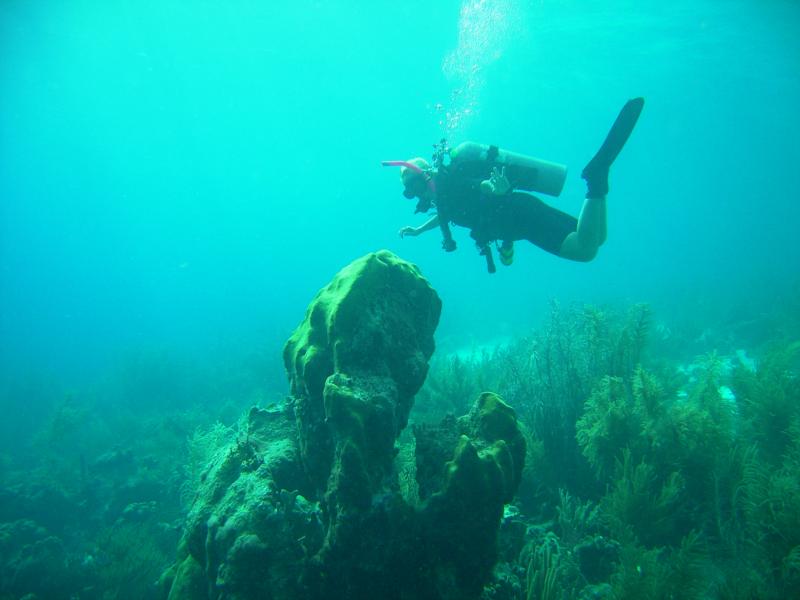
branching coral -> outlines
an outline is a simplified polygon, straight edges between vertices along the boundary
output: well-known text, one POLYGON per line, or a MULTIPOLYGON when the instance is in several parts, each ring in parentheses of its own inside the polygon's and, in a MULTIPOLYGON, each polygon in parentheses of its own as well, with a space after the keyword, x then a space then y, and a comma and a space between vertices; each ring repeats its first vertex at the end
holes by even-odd
POLYGON ((153 586, 159 575, 168 564, 172 557, 170 552, 156 542, 160 536, 155 526, 130 523, 119 523, 104 530, 97 538, 97 561, 100 566, 98 573, 104 593, 103 598, 128 599, 137 600, 145 593, 151 594, 155 592, 153 586))
POLYGON ((708 575, 709 560, 706 547, 701 535, 696 532, 690 532, 683 538, 678 546, 673 550, 661 549, 648 550, 636 544, 629 544, 624 547, 616 572, 611 577, 612 597, 621 599, 634 598, 638 600, 659 600, 673 598, 679 598, 688 600, 708 598, 711 585, 708 575))
POLYGON ((606 479, 612 472, 614 466, 625 449, 636 448, 636 456, 641 456, 643 422, 641 415, 637 412, 622 380, 615 377, 604 377, 586 403, 584 413, 577 422, 577 440, 582 449, 584 455, 600 479, 606 479))
POLYGON ((741 367, 734 373, 734 387, 743 419, 744 434, 757 443, 765 459, 775 464, 781 460, 792 440, 789 429, 792 423, 800 417, 800 379, 792 373, 792 367, 800 349, 800 341, 784 346, 774 348, 760 361, 756 371, 741 367))
POLYGON ((642 460, 635 462, 630 451, 625 449, 622 459, 617 461, 613 487, 602 499, 600 505, 600 518, 618 540, 628 542, 635 540, 648 546, 661 545, 675 541, 675 536, 680 533, 676 529, 680 515, 679 511, 684 483, 682 476, 675 471, 664 478, 660 477, 652 466, 642 460))
POLYGON ((598 507, 590 501, 583 502, 579 499, 572 496, 564 489, 559 491, 560 503, 557 509, 557 526, 560 537, 566 544, 572 546, 576 544, 597 527, 598 513, 598 507))
POLYGON ((562 580, 564 569, 562 562, 562 550, 557 536, 549 532, 539 544, 534 543, 528 548, 529 558, 526 573, 526 581, 525 600, 559 600, 565 597, 562 580))

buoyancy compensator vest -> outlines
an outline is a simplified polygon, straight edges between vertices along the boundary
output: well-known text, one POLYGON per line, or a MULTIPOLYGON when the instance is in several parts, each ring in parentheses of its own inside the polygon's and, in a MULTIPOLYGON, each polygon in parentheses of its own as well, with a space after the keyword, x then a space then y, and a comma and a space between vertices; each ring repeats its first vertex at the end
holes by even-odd
POLYGON ((505 169, 505 174, 513 189, 542 193, 553 196, 559 196, 566 180, 567 167, 564 165, 500 149, 496 146, 466 141, 449 150, 449 171, 460 176, 472 179, 484 180, 489 178, 494 168, 505 169))

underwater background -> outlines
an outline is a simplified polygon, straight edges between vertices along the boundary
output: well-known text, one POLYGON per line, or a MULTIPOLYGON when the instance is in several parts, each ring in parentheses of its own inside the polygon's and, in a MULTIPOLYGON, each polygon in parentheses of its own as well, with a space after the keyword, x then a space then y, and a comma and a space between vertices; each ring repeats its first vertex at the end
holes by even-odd
MULTIPOLYGON (((702 397, 709 421, 721 421, 708 404, 741 402, 726 442, 696 446, 696 453, 714 457, 742 453, 726 470, 759 471, 787 519, 759 526, 753 513, 739 537, 786 550, 779 556, 747 555, 742 564, 757 565, 763 579, 724 587, 726 565, 716 563, 690 592, 625 588, 618 569, 607 597, 797 597, 800 579, 800 414, 796 355, 800 332, 800 205, 796 198, 800 143, 800 4, 789 0, 647 0, 448 0, 437 2, 258 1, 25 2, 0 2, 0 554, 0 597, 161 597, 150 586, 172 562, 186 511, 185 488, 211 453, 191 441, 223 445, 248 407, 281 402, 288 392, 282 350, 316 292, 353 259, 384 248, 417 265, 443 301, 429 381, 417 397, 411 423, 466 411, 481 391, 499 391, 533 432, 528 443, 547 456, 547 421, 532 415, 504 370, 509 354, 530 355, 532 340, 587 331, 585 318, 606 323, 593 340, 570 338, 569 352, 628 345, 626 366, 580 368, 570 438, 587 471, 561 481, 552 472, 519 506, 528 523, 553 521, 557 506, 602 506, 616 459, 625 478, 624 448, 661 470, 659 487, 675 472, 692 477, 660 454, 664 440, 644 448, 609 434, 607 457, 588 438, 587 414, 602 413, 618 377, 630 392, 631 413, 665 426, 669 418, 635 410, 639 362, 660 378, 665 405, 679 397, 702 397), (434 143, 474 140, 570 166, 562 196, 543 200, 577 216, 586 190, 579 175, 626 100, 641 95, 647 100, 637 128, 611 171, 608 240, 590 264, 572 263, 518 242, 514 264, 490 276, 465 230, 456 228, 457 253, 442 252, 438 232, 401 240, 399 227, 424 221, 402 194, 397 171, 381 167, 380 161, 430 155, 434 143), (145 511, 149 557, 131 559, 116 528, 128 509, 145 511), (630 334, 631 318, 647 325, 640 338, 630 334), (141 564, 136 577, 116 566, 141 564), (709 382, 711 401, 693 386, 709 382)), ((706 558, 722 536, 708 533, 700 504, 673 512, 693 515, 670 527, 682 536, 622 534, 645 524, 597 526, 624 549, 606 556, 609 565, 667 563, 645 553, 703 539, 706 558), (626 564, 631 547, 644 553, 626 564)), ((578 597, 582 575, 564 568, 546 590, 523 581, 486 597, 578 597)), ((729 555, 745 557, 744 547, 731 543, 729 555)))

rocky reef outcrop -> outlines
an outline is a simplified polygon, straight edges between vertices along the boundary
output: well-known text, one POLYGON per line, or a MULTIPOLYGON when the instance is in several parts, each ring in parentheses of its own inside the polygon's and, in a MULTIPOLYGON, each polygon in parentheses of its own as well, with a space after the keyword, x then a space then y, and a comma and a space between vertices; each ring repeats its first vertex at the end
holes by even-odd
POLYGON ((163 577, 164 593, 171 599, 296 599, 300 598, 477 599, 496 559, 496 538, 503 507, 514 495, 521 477, 526 447, 513 410, 494 394, 482 394, 468 415, 431 427, 417 427, 398 453, 398 439, 406 427, 415 395, 425 380, 441 308, 440 298, 415 267, 385 250, 362 257, 341 271, 310 303, 305 318, 285 345, 284 359, 290 383, 290 396, 282 406, 250 410, 236 442, 219 450, 205 474, 186 523, 176 563, 163 577))

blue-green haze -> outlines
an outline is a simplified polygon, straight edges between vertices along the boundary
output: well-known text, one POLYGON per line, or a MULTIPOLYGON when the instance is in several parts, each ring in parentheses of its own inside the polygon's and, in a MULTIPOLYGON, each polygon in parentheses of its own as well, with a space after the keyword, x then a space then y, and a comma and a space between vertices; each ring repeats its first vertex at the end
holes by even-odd
POLYGON ((444 299, 441 347, 453 347, 523 330, 545 314, 549 298, 597 303, 618 299, 651 302, 662 310, 770 302, 797 279, 800 251, 796 238, 800 207, 796 199, 800 93, 800 6, 790 1, 503 0, 387 3, 338 1, 258 2, 109 1, 33 2, 6 0, 0 6, 0 353, 4 380, 25 373, 46 373, 69 382, 91 381, 123 354, 143 348, 214 363, 258 350, 268 356, 265 377, 281 387, 280 348, 314 294, 341 266, 370 251, 385 247, 418 264, 444 299), (567 263, 532 247, 518 247, 515 265, 489 277, 464 231, 457 232, 458 253, 444 254, 437 235, 400 240, 398 227, 415 222, 412 204, 401 197, 396 171, 380 167, 380 160, 425 155, 443 134, 454 143, 471 138, 570 165, 570 178, 556 206, 576 215, 585 189, 578 175, 627 98, 642 95, 648 100, 639 126, 612 172, 608 242, 592 264, 567 263), (449 132, 440 123, 448 110, 462 118, 449 132))

